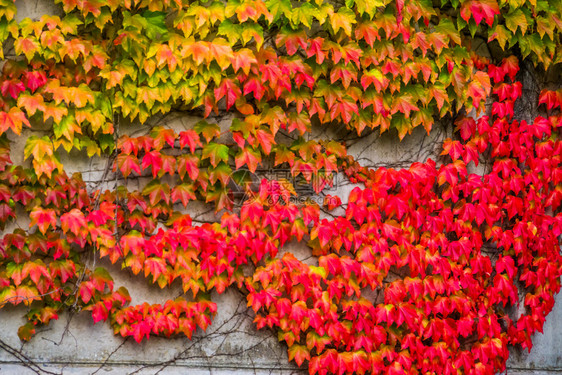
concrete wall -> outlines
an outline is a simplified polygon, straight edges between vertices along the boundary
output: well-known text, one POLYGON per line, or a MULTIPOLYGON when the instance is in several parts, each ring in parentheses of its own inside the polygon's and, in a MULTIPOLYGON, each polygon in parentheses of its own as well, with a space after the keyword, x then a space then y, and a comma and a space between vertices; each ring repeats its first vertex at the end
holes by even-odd
MULTIPOLYGON (((279 343, 275 333, 267 330, 257 331, 252 323, 253 313, 246 306, 244 297, 233 289, 222 295, 212 296, 218 307, 218 313, 207 332, 198 331, 191 341, 185 338, 168 339, 152 337, 138 344, 131 339, 126 340, 114 335, 108 323, 93 324, 89 314, 65 314, 42 330, 28 343, 22 344, 17 336, 17 327, 24 323, 25 307, 0 310, 0 374, 62 373, 67 374, 133 374, 255 374, 306 374, 287 361, 286 345, 279 343)), ((384 166, 402 168, 416 161, 424 161, 429 157, 438 158, 440 143, 451 131, 450 126, 436 126, 429 136, 419 129, 399 143, 395 134, 378 135, 374 134, 349 144, 349 151, 365 165, 376 167, 384 166)), ((530 374, 541 375, 562 373, 562 296, 558 297, 559 302, 547 319, 543 334, 535 335, 532 353, 513 351, 506 374, 530 374)), ((119 266, 102 261, 114 277, 116 287, 123 285, 131 291, 132 303, 161 303, 182 293, 174 287, 162 290, 153 287, 143 278, 121 270, 119 266)), ((69 170, 82 172, 84 179, 92 188, 97 187, 107 162, 103 159, 89 159, 80 154, 63 156, 63 163, 69 170)), ((39 18, 43 14, 58 13, 58 8, 46 0, 18 1, 19 17, 39 18)), ((169 116, 164 122, 178 131, 191 127, 198 119, 169 116)), ((23 144, 18 140, 13 146, 13 159, 16 164, 23 161, 23 144)), ((352 186, 339 183, 337 192, 343 199, 352 186)), ((192 206, 192 212, 201 214, 200 219, 210 219, 202 206, 192 206)), ((305 247, 290 248, 302 259, 310 255, 305 247)), ((123 126, 122 133, 133 134, 138 128, 123 126)), ((318 128, 314 137, 334 136, 318 128)), ((227 127, 230 121, 226 117, 221 123, 227 127)), ((107 184, 106 188, 114 188, 113 182, 107 184)))

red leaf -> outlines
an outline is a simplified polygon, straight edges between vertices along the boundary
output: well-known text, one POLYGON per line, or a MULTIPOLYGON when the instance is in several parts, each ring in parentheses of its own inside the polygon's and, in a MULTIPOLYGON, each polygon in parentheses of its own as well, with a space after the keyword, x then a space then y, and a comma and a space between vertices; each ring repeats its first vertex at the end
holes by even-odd
POLYGON ((271 153, 272 144, 275 144, 274 137, 270 130, 262 129, 258 129, 255 134, 257 140, 267 156, 271 153))
MULTIPOLYGON (((249 74, 250 70, 253 65, 258 64, 254 54, 251 50, 246 48, 241 49, 233 52, 231 59, 232 66, 236 74, 240 68, 247 75, 249 74)), ((246 95, 246 92, 243 94, 246 95)))
POLYGON ((446 139, 443 143, 443 150, 441 154, 442 155, 450 155, 453 160, 457 160, 458 159, 462 156, 464 152, 464 148, 462 144, 458 141, 454 141, 449 138, 450 139, 446 139))
POLYGON ((131 138, 126 135, 124 135, 119 138, 117 145, 117 147, 122 153, 127 154, 131 154, 138 155, 138 149, 139 145, 138 138, 131 138))
POLYGON ((199 136, 195 131, 190 129, 191 130, 181 131, 179 135, 180 139, 180 148, 182 148, 183 149, 186 145, 189 146, 190 152, 194 153, 196 148, 202 146, 199 136))
POLYGON ((56 227, 56 214, 54 210, 50 209, 46 209, 36 206, 30 214, 31 221, 30 224, 30 228, 37 225, 41 233, 45 234, 50 225, 54 230, 56 227))
POLYGON ((254 98, 259 101, 260 100, 261 100, 264 95, 266 90, 262 83, 258 78, 254 77, 253 77, 249 79, 248 79, 244 85, 244 95, 248 94, 253 93, 254 98))
POLYGON ((155 178, 159 173, 163 163, 161 153, 155 150, 145 154, 142 160, 142 164, 141 165, 143 169, 148 169, 148 167, 151 167, 153 177, 155 178))
POLYGON ((173 129, 168 129, 161 127, 153 128, 150 134, 151 138, 153 138, 153 146, 155 150, 161 150, 164 145, 167 144, 172 148, 174 147, 175 140, 177 136, 173 129))
POLYGON ((171 176, 175 175, 176 169, 176 159, 174 156, 162 154, 161 156, 162 160, 162 167, 159 174, 160 177, 167 173, 171 176))
POLYGON ((142 192, 146 197, 148 194, 149 198, 150 204, 154 206, 155 205, 162 200, 167 204, 169 204, 170 198, 170 186, 167 184, 161 184, 158 180, 154 180, 145 186, 142 192))
POLYGON ((181 184, 176 186, 172 189, 171 200, 174 203, 180 200, 184 206, 185 208, 190 200, 196 200, 196 196, 194 190, 193 185, 185 184, 181 184))
POLYGON ((396 19, 398 24, 399 23, 401 22, 403 17, 402 13, 404 5, 404 0, 396 0, 397 15, 396 19))
MULTIPOLYGON (((21 134, 22 128, 24 124, 28 127, 32 127, 29 122, 23 111, 22 111, 16 106, 10 108, 9 112, 0 112, 0 135, 10 129, 17 135, 21 134)), ((48 162, 44 158, 43 162, 48 162)))
POLYGON ((69 212, 61 216, 61 226, 63 231, 67 233, 70 232, 74 234, 74 235, 78 235, 87 229, 87 223, 83 213, 79 210, 75 208, 69 212))
POLYGON ((50 272, 52 278, 59 277, 63 283, 64 283, 69 279, 76 275, 76 267, 73 261, 69 259, 64 260, 60 260, 54 261, 49 264, 49 268, 50 272))
POLYGON ((249 147, 241 149, 235 157, 236 169, 240 169, 243 165, 247 165, 250 172, 254 173, 256 170, 258 165, 261 161, 261 154, 253 149, 249 147))
POLYGON ((2 84, 0 88, 0 90, 3 96, 7 98, 9 94, 13 99, 17 99, 20 92, 24 91, 25 90, 25 86, 23 82, 19 80, 5 80, 2 84))
POLYGON ((199 157, 195 155, 188 155, 184 154, 177 157, 177 163, 178 175, 183 179, 186 173, 188 174, 190 179, 194 181, 196 180, 199 174, 199 170, 198 165, 199 161, 199 157))
POLYGON ((455 122, 456 128, 460 133, 462 139, 466 141, 474 135, 476 128, 476 124, 475 120, 471 117, 463 117, 455 122))
POLYGON ((161 274, 166 274, 167 270, 166 266, 166 262, 164 259, 155 257, 150 257, 145 260, 144 267, 144 274, 146 278, 149 274, 153 276, 153 281, 156 281, 161 274))
POLYGON ((126 179, 133 171, 137 173, 137 176, 141 174, 140 164, 138 159, 135 155, 127 154, 119 154, 117 157, 117 165, 119 169, 123 175, 126 179))
POLYGON ((40 70, 30 72, 26 72, 27 86, 33 94, 39 87, 41 87, 47 83, 47 80, 45 72, 40 70))
POLYGON ((83 282, 80 287, 79 290, 80 297, 81 297, 84 303, 88 303, 92 298, 92 297, 95 293, 93 285, 91 282, 83 282))
POLYGON ((216 88, 214 92, 215 96, 215 100, 218 102, 222 97, 226 97, 226 105, 228 110, 234 105, 236 101, 241 95, 241 91, 237 83, 234 80, 226 78, 228 79, 223 79, 218 88, 216 88))
POLYGON ((511 80, 514 80, 517 73, 518 73, 519 69, 519 62, 516 56, 509 56, 511 57, 504 58, 501 66, 506 72, 509 76, 511 80))
POLYGON ((93 306, 92 311, 92 316, 94 324, 100 321, 105 321, 107 320, 109 316, 109 312, 103 301, 99 301, 93 306))
POLYGON ((539 105, 542 104, 546 104, 547 109, 550 110, 557 107, 560 107, 561 103, 561 98, 558 92, 550 90, 544 89, 540 92, 539 99, 539 105))
POLYGON ((461 17, 466 21, 473 17, 477 25, 480 24, 481 20, 484 18, 489 27, 493 25, 495 15, 500 14, 499 7, 496 0, 470 0, 472 1, 464 2, 461 6, 461 17))

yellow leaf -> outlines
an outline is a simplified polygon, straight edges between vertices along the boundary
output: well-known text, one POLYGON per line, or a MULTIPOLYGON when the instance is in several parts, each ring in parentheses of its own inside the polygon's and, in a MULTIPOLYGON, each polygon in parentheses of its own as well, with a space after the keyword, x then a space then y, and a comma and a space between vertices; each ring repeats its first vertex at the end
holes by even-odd
POLYGON ((351 37, 352 31, 352 25, 356 23, 356 17, 353 11, 347 8, 343 7, 338 10, 338 12, 329 14, 330 19, 330 23, 335 34, 342 28, 347 36, 351 37))
POLYGON ((507 29, 503 26, 498 24, 492 29, 489 37, 488 42, 490 42, 493 40, 497 40, 501 48, 504 49, 507 41, 510 35, 509 34, 507 29))
POLYGON ((527 20, 524 14, 521 9, 517 9, 510 12, 504 16, 505 18, 506 27, 510 30, 515 34, 517 28, 520 28, 523 35, 524 35, 527 29, 528 25, 527 20))

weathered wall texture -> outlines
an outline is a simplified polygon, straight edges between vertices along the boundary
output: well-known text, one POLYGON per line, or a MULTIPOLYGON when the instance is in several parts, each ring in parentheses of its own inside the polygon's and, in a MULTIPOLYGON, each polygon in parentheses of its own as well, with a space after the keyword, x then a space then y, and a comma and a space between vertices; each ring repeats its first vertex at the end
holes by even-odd
MULTIPOLYGON (((207 332, 198 331, 191 341, 186 338, 167 339, 151 337, 140 344, 114 335, 108 323, 93 324, 90 314, 62 315, 58 321, 41 330, 29 343, 22 344, 17 336, 17 327, 23 323, 24 307, 0 310, 0 374, 62 373, 67 374, 157 374, 262 374, 306 374, 287 361, 286 345, 279 343, 274 332, 266 330, 257 331, 252 322, 254 313, 246 307, 244 296, 232 289, 222 295, 214 295, 213 300, 218 304, 218 313, 207 332)), ((424 161, 429 157, 437 160, 441 141, 449 135, 452 127, 443 126, 435 128, 429 136, 420 129, 399 143, 395 134, 374 135, 348 142, 349 151, 364 165, 403 168, 415 161, 424 161)), ((535 336, 533 352, 513 352, 505 374, 530 374, 541 375, 562 373, 562 295, 547 320, 543 334, 535 336)), ((178 288, 160 290, 150 286, 143 277, 133 275, 108 262, 100 261, 115 278, 115 285, 128 287, 134 304, 145 302, 161 303, 182 293, 178 288)), ((71 154, 61 160, 69 172, 80 171, 90 188, 112 188, 125 181, 115 181, 107 171, 106 159, 88 159, 79 154, 71 154), (101 183, 104 177, 109 182, 101 183)), ((20 17, 39 18, 42 14, 56 13, 58 8, 43 1, 17 1, 20 17)), ((190 128, 199 119, 173 116, 158 120, 162 123, 179 131, 190 128)), ((195 221, 213 219, 207 208, 193 205, 190 211, 195 221)), ((23 163, 23 143, 15 142, 12 146, 14 163, 23 163)), ((339 182, 334 193, 343 199, 353 186, 339 182)), ((314 261, 307 249, 299 247, 291 249, 299 258, 314 261)), ((138 135, 147 129, 122 125, 120 132, 138 135)), ((314 137, 343 136, 345 129, 328 134, 319 129, 314 137)), ((223 118, 218 123, 228 128, 231 119, 223 118)), ((130 188, 142 183, 141 179, 127 183, 130 188)))

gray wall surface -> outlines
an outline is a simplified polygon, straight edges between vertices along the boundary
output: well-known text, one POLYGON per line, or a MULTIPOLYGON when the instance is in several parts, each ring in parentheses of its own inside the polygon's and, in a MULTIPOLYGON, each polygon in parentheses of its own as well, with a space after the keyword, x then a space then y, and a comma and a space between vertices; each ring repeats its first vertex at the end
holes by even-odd
MULTIPOLYGON (((306 374, 307 370, 299 369, 287 360, 286 345, 278 342, 276 333, 266 330, 257 331, 253 323, 253 313, 246 305, 245 298, 233 288, 222 295, 214 295, 213 300, 218 304, 218 312, 207 332, 197 331, 192 340, 185 338, 168 339, 153 337, 138 344, 132 339, 125 340, 114 335, 108 322, 93 324, 90 313, 65 314, 42 330, 28 343, 22 344, 17 335, 17 329, 24 321, 25 307, 0 309, 0 374, 62 373, 67 374, 192 374, 306 374)), ((436 126, 429 136, 421 128, 398 143, 395 134, 380 136, 373 134, 351 145, 348 150, 364 165, 375 167, 383 166, 406 167, 414 161, 424 161, 429 157, 436 158, 440 151, 440 142, 449 135, 451 128, 436 126)), ((527 374, 542 375, 562 373, 562 295, 558 295, 558 302, 546 321, 543 334, 535 335, 532 353, 513 351, 505 374, 527 374)), ((100 261, 114 276, 116 287, 127 286, 131 294, 132 303, 162 303, 181 294, 181 290, 152 288, 143 278, 121 270, 119 266, 100 261)), ((69 172, 81 171, 86 182, 94 187, 105 167, 105 160, 78 158, 74 155, 67 155, 62 161, 69 172)), ((58 12, 51 1, 42 0, 30 1, 17 0, 19 18, 28 17, 38 19, 41 15, 58 12)), ((199 119, 189 118, 172 118, 167 119, 167 126, 180 130, 191 127, 199 119)), ((12 145, 13 163, 23 163, 23 143, 19 140, 12 145)), ((290 248, 301 259, 310 255, 305 247, 290 248)), ((353 186, 338 185, 337 194, 343 199, 353 186)), ((221 121, 227 126, 231 122, 226 118, 221 121)), ((127 130, 132 135, 137 129, 131 128, 127 130)), ((201 206, 201 216, 205 212, 201 206)), ((22 139, 30 133, 24 133, 22 139)))

